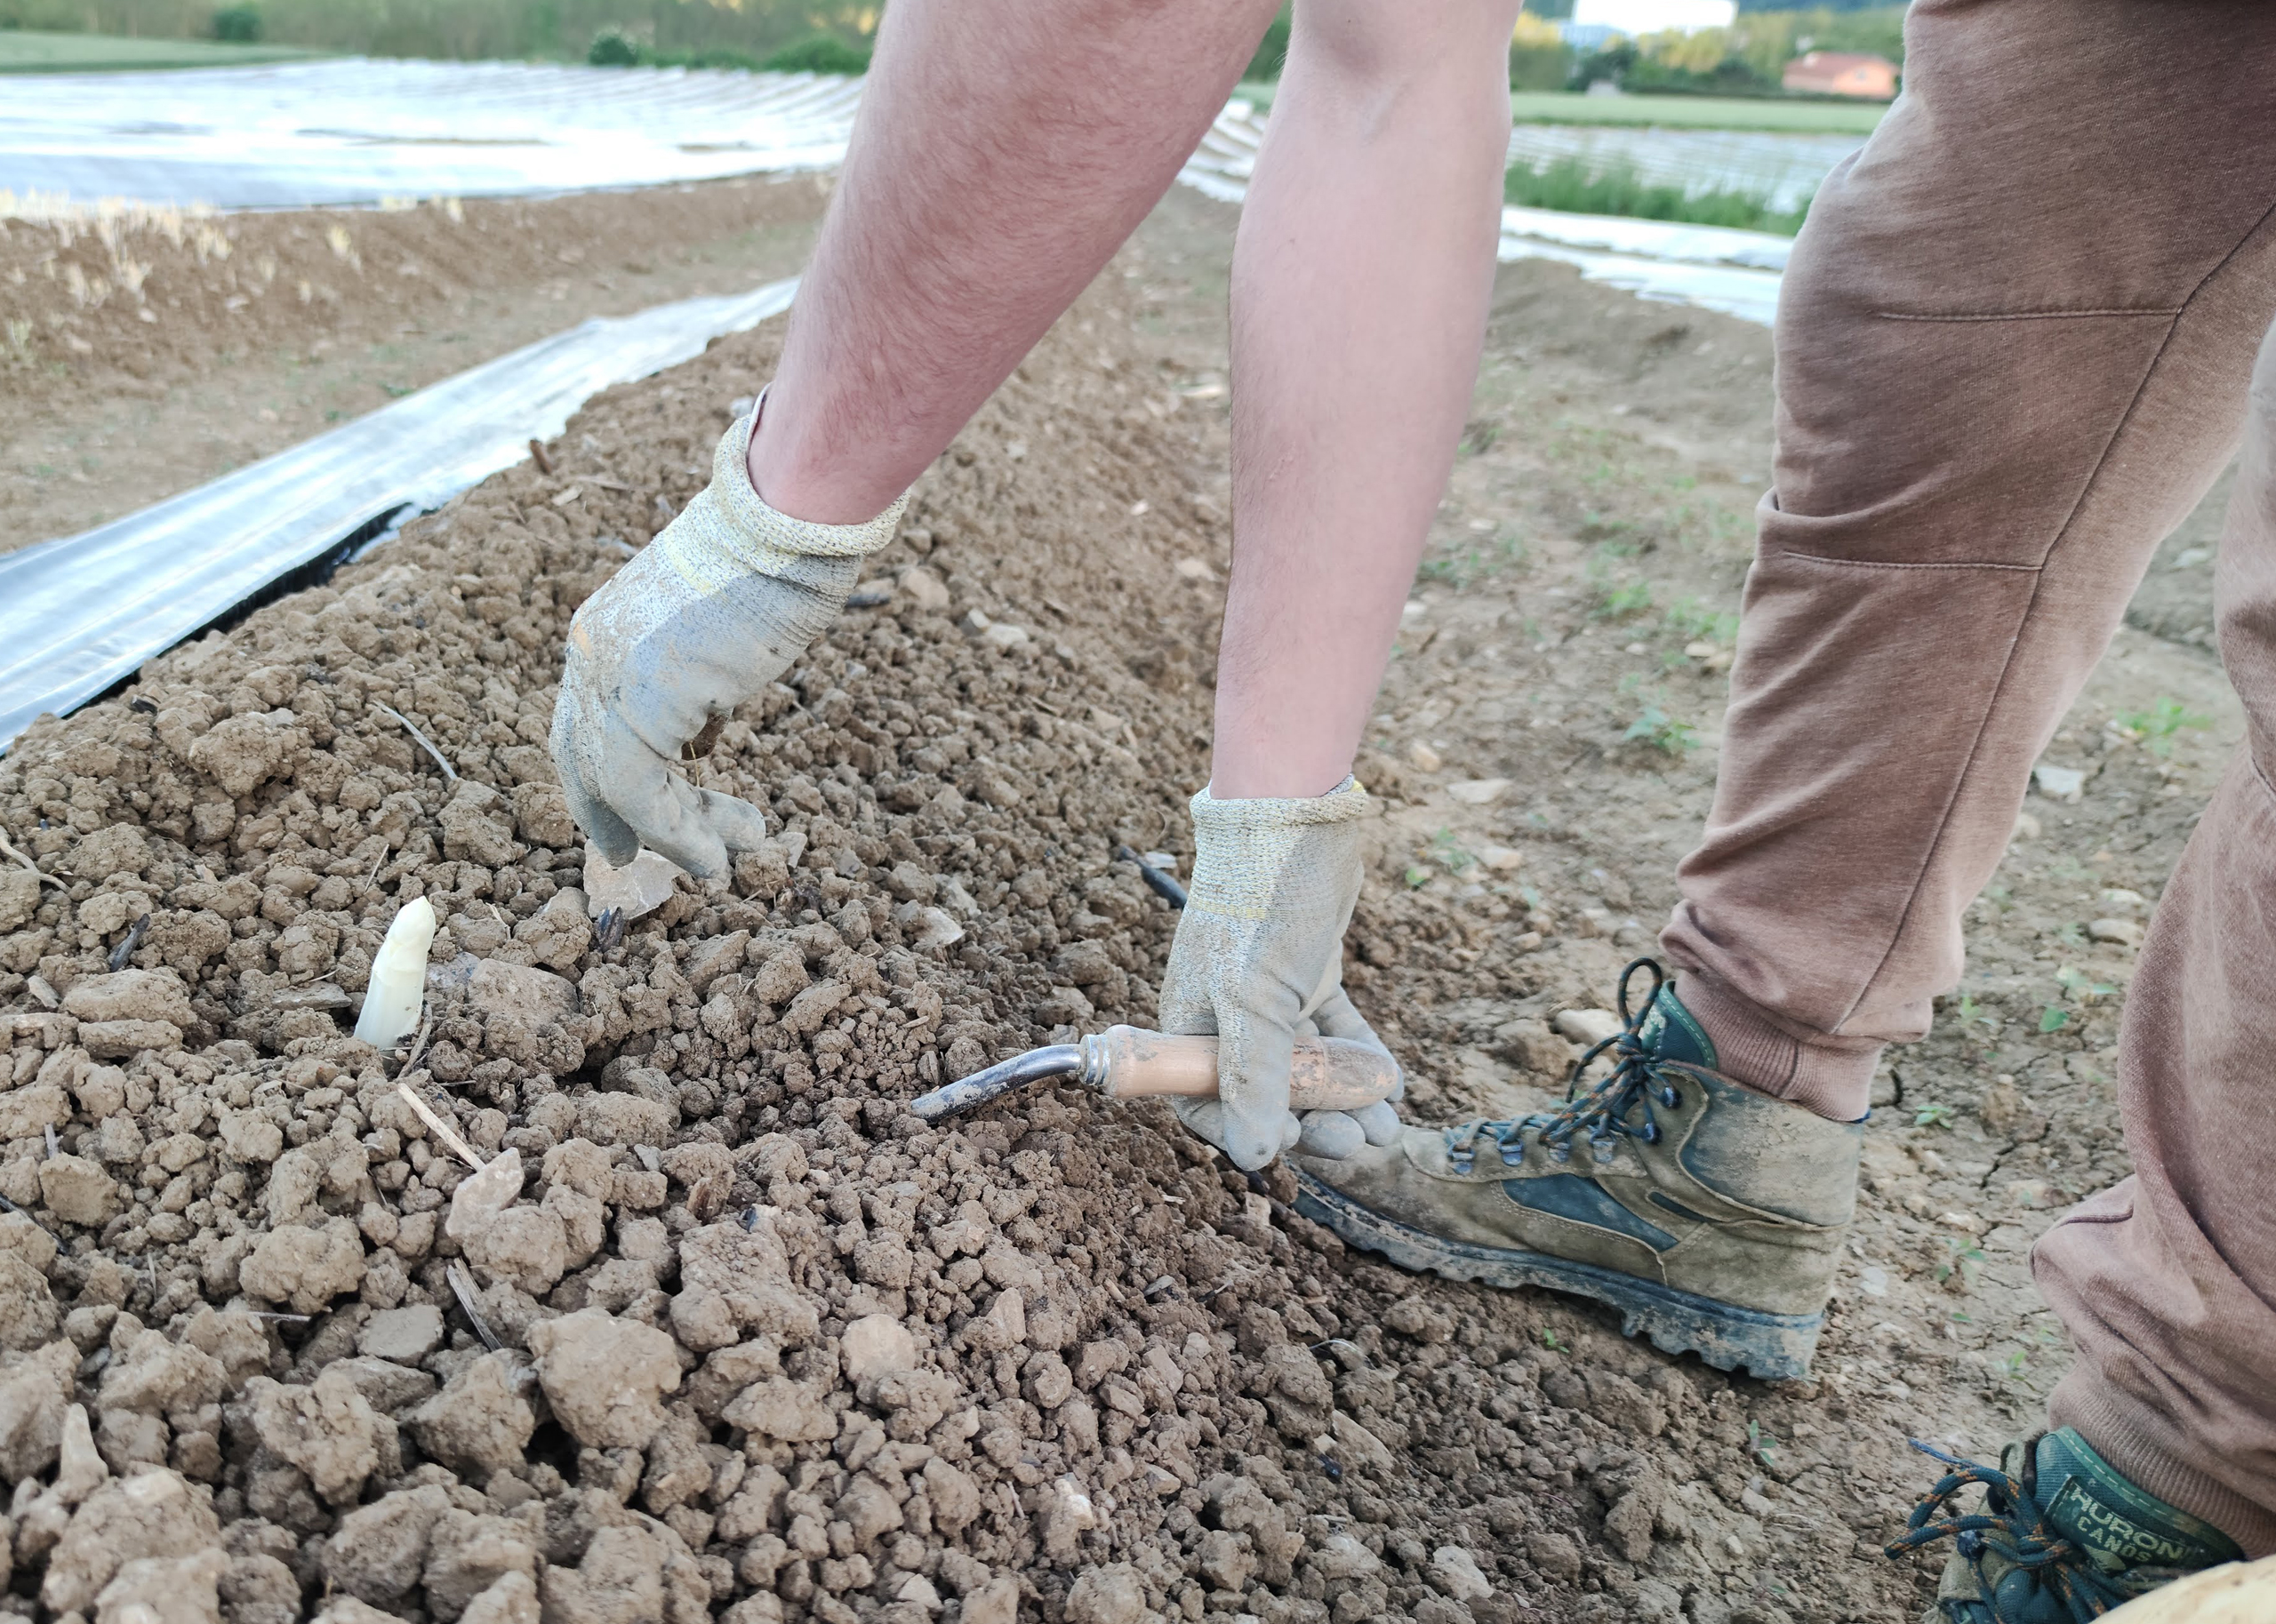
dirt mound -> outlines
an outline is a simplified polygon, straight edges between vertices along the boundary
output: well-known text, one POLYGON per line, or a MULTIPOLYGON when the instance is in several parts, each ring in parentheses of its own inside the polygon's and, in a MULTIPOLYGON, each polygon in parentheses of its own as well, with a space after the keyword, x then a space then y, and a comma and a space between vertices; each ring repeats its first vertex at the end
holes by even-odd
MULTIPOLYGON (((1147 1019, 1175 918, 1110 852, 1181 844, 1183 801, 1202 777, 1222 509, 1203 487, 1222 430, 1182 412, 1113 291, 1087 297, 927 477, 870 590, 782 685, 721 729, 691 773, 772 807, 775 842, 600 944, 582 906, 582 856, 542 749, 568 614, 700 484, 731 401, 768 370, 773 334, 724 340, 696 363, 596 401, 535 468, 499 476, 335 579, 153 662, 135 687, 27 735, 0 767, 0 820, 46 876, 0 870, 0 986, 13 1048, 0 1100, 0 1457, 17 1483, 6 1612, 108 1614, 162 1586, 204 1617, 505 1620, 966 1620, 1631 1619, 1703 1623, 1854 1615, 1849 1527, 1765 1529, 1791 1462, 1759 1440, 1756 1388, 1657 1356, 1544 1300, 1419 1283, 1358 1260, 1288 1207, 1289 1176, 1236 1173, 1162 1112, 1046 1092, 938 1131, 903 1108, 922 1087, 1070 1028, 1147 1019), (489 1164, 475 1178, 397 1094, 397 1066, 344 1035, 388 919, 418 894, 444 919, 431 960, 456 971, 408 1083, 489 1164)), ((1477 964, 1486 927, 1421 893, 1371 905, 1372 958, 1451 980, 1477 964)))
POLYGON ((0 374, 37 375, 49 404, 64 382, 108 392, 197 376, 219 359, 250 349, 333 345, 399 335, 403 324, 429 317, 471 289, 545 278, 645 273, 683 240, 809 219, 816 211, 817 180, 761 178, 540 199, 433 199, 382 208, 228 213, 135 204, 68 211, 38 219, 0 219, 0 282, 8 285, 0 332, 0 374), (597 244, 636 244, 612 252, 597 244))
POLYGON ((82 530, 202 484, 591 316, 621 316, 686 296, 733 292, 797 272, 828 192, 826 178, 802 175, 523 200, 428 201, 413 208, 210 214, 128 208, 39 220, 0 219, 0 550, 82 530))

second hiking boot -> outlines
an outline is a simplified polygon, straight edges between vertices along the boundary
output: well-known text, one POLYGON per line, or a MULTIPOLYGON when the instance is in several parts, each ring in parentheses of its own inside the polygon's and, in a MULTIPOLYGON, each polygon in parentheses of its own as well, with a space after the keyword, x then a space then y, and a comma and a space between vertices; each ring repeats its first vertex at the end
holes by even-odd
POLYGON ((1397 1142, 1335 1162, 1298 1157, 1299 1210, 1346 1240, 1406 1268, 1503 1286, 1537 1285, 1587 1296, 1621 1310, 1628 1334, 1644 1333, 1668 1352, 1695 1351, 1711 1364, 1776 1380, 1806 1374, 1855 1199, 1862 1124, 1836 1123, 1748 1089, 1718 1073, 1714 1047, 1653 961, 1640 959, 1623 972, 1619 994, 1624 1029, 1591 1049, 1576 1067, 1572 1093, 1560 1109, 1506 1121, 1476 1120, 1441 1129, 1409 1127, 1397 1142), (1640 970, 1652 977, 1649 994, 1631 1011, 1629 984, 1640 970), (1610 1074, 1587 1082, 1588 1067, 1609 1052, 1610 1074))
MULTIPOLYGON (((1883 1548, 1895 1560, 1948 1538, 1954 1541, 1933 1604, 1920 1624, 2085 1624, 2184 1575, 2243 1557, 2242 1550, 2218 1529, 2145 1492, 2119 1473, 2075 1429, 2065 1428, 2008 1445, 1996 1469, 1915 1442, 1914 1446, 1950 1468, 1917 1504, 1904 1533, 1883 1548), (1953 1500, 1976 1484, 1985 1491, 1981 1507, 1967 1513, 1954 1508, 1953 1500)), ((2240 1620, 2267 1617, 2249 1604, 2218 1616, 2240 1620)), ((2201 1616, 2211 1620, 2218 1603, 2201 1616)))

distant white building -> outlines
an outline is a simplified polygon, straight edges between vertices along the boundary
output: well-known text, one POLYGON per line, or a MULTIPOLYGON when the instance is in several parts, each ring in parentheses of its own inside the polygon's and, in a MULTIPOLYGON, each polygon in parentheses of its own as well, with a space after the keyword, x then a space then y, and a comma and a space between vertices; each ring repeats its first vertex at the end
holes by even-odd
POLYGON ((1709 28, 1728 27, 1736 20, 1737 0, 1575 0, 1567 37, 1583 31, 1605 30, 1599 41, 1613 33, 1636 36, 1672 30, 1689 32, 1709 28))

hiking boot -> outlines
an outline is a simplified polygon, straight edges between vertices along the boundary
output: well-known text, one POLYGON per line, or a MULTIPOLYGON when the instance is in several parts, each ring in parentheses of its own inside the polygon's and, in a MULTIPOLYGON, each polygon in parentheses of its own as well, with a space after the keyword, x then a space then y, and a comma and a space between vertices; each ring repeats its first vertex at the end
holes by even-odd
POLYGON ((1862 1124, 1836 1123, 1746 1088, 1718 1073, 1715 1048, 1654 961, 1639 960, 1622 972, 1619 1000, 1625 1028, 1583 1056, 1561 1109, 1506 1121, 1476 1120, 1441 1129, 1408 1127, 1395 1143, 1335 1161, 1297 1157, 1299 1212, 1401 1267, 1503 1286, 1536 1285, 1587 1296, 1622 1310, 1625 1333, 1642 1332, 1668 1352, 1695 1351, 1711 1364, 1775 1380, 1806 1375, 1855 1198, 1862 1124), (1629 982, 1641 970, 1653 978, 1648 996, 1631 1012, 1629 982), (1609 1052, 1614 1067, 1601 1080, 1583 1083, 1591 1063, 1609 1052))
POLYGON ((2192 1572, 2242 1558, 2240 1549, 2219 1531, 2136 1487, 2107 1464, 2075 1430, 2067 1428, 2006 1446, 1996 1471, 1915 1442, 1914 1446, 1952 1468, 1922 1498, 1909 1519, 1906 1532, 1883 1548, 1894 1561, 1947 1536, 1956 1540, 1933 1604, 1920 1624, 2085 1624, 2132 1598, 2192 1572), (1951 1513, 1948 1502, 1971 1484, 1986 1488, 1983 1507, 1974 1514, 1951 1513))

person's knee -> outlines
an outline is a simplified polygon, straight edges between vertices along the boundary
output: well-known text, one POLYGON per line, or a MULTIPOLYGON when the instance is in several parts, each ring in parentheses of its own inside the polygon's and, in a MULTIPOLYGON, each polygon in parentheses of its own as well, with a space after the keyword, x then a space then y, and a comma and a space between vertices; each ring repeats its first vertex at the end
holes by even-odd
POLYGON ((1481 56, 1505 53, 1514 28, 1520 0, 1297 0, 1291 46, 1291 68, 1326 74, 1359 84, 1395 83, 1452 71, 1473 71, 1481 56))

